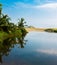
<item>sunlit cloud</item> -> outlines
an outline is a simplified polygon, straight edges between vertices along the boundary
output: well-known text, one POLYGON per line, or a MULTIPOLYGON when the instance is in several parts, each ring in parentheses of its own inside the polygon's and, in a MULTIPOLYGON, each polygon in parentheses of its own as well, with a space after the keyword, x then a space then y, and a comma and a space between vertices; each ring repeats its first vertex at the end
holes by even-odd
POLYGON ((49 3, 55 2, 52 0, 34 0, 34 3, 38 4, 36 3, 40 4, 49 3))
POLYGON ((49 3, 38 5, 33 5, 21 2, 16 2, 15 4, 14 2, 14 7, 17 8, 21 8, 19 7, 26 8, 33 8, 37 9, 41 8, 50 9, 57 9, 57 3, 49 3))
POLYGON ((39 49, 41 50, 37 50, 37 52, 45 53, 46 54, 57 55, 57 50, 52 49, 48 49, 44 50, 45 49, 39 49))
POLYGON ((46 3, 48 4, 38 5, 34 7, 36 8, 48 8, 57 9, 57 3, 46 3))

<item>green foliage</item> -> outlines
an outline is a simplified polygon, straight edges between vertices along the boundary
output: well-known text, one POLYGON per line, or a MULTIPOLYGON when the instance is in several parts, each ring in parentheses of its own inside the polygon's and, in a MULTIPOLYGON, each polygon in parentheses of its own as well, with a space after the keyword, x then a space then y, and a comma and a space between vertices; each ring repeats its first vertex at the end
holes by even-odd
POLYGON ((21 30, 15 30, 15 32, 13 32, 15 36, 21 38, 22 37, 22 33, 21 30))
POLYGON ((0 42, 1 42, 8 37, 8 34, 2 31, 0 31, 0 42))
MULTIPOLYGON (((0 37, 1 39, 5 36, 6 37, 8 33, 8 37, 9 35, 12 36, 18 36, 20 38, 23 36, 25 36, 27 32, 26 33, 25 26, 24 24, 27 22, 24 22, 24 18, 21 18, 18 23, 18 26, 13 23, 10 22, 11 19, 7 16, 9 15, 2 15, 2 12, 0 15, 1 15, 0 20, 0 37), (1 33, 2 30, 3 33, 1 33), (5 34, 6 35, 4 35, 4 34, 5 34)), ((1 3, 0 5, 1 7, 1 3)))
POLYGON ((9 26, 9 22, 10 18, 9 19, 8 15, 3 15, 0 19, 0 26, 9 26))
POLYGON ((23 24, 27 23, 23 21, 26 19, 22 18, 21 18, 18 23, 18 27, 24 27, 25 25, 23 24))
POLYGON ((18 27, 21 31, 22 32, 22 36, 25 36, 27 32, 25 29, 25 23, 27 22, 23 21, 26 19, 22 18, 21 18, 18 23, 18 27))
MULTIPOLYGON (((22 48, 24 48, 24 43, 25 45, 24 38, 27 32, 25 29, 25 25, 23 25, 27 22, 24 22, 24 18, 21 18, 18 23, 18 26, 13 23, 10 22, 10 17, 9 19, 8 15, 2 15, 2 9, 0 7, 0 61, 2 64, 2 56, 4 55, 8 55, 12 47, 13 49, 15 43, 16 45, 16 43, 20 44, 21 49, 22 48)), ((1 4, 0 4, 1 7, 3 5, 1 4)))

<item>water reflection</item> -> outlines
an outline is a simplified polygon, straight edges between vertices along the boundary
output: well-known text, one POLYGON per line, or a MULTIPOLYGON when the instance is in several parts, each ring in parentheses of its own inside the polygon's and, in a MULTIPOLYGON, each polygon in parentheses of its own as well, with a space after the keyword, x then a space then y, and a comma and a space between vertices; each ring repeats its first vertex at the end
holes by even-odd
POLYGON ((19 44, 20 48, 24 48, 25 45, 27 40, 24 40, 24 36, 20 38, 16 37, 6 38, 8 39, 3 40, 3 42, 0 42, 0 63, 4 62, 2 61, 2 57, 5 55, 6 56, 8 56, 12 48, 15 48, 13 47, 17 44, 19 44))
POLYGON ((52 55, 56 55, 57 57, 57 50, 55 49, 38 49, 37 52, 39 52, 52 55))

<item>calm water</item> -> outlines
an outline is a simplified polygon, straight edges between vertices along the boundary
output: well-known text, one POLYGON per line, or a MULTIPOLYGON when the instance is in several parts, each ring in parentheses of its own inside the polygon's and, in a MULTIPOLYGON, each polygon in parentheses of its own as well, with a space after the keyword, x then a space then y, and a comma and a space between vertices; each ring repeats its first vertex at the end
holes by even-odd
POLYGON ((41 32, 31 32, 27 34, 25 38, 25 40, 29 40, 25 42, 27 43, 24 42, 20 44, 18 41, 17 37, 16 39, 17 41, 17 45, 16 42, 12 41, 10 45, 9 43, 9 46, 7 46, 8 41, 10 40, 12 39, 10 39, 6 41, 3 42, 6 43, 5 47, 3 43, 3 45, 0 45, 1 46, 0 51, 0 63, 1 61, 0 65, 57 65, 57 33, 53 33, 41 32), (1 50, 2 48, 2 52, 1 50))

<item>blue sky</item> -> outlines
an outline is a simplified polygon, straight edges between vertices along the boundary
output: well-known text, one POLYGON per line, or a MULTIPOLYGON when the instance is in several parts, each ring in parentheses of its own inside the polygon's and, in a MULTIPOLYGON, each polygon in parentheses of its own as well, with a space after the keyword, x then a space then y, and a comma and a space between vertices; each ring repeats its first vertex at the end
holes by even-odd
POLYGON ((18 18, 22 18, 21 17, 25 18, 25 20, 29 26, 30 25, 37 27, 57 27, 57 0, 0 0, 0 1, 3 5, 3 12, 4 14, 8 14, 9 16, 10 18, 11 16, 11 22, 14 22, 16 25, 18 21, 18 18))

